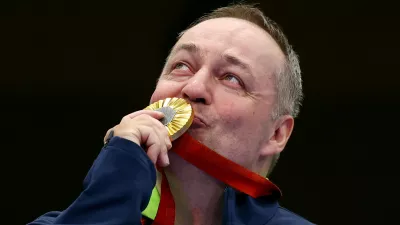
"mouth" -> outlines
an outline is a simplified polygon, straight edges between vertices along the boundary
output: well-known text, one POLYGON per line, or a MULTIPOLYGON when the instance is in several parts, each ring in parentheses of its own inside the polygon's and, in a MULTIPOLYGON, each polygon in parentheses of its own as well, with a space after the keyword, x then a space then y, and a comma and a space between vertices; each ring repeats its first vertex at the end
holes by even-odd
POLYGON ((203 128, 207 127, 207 124, 200 118, 196 116, 194 116, 192 124, 190 128, 203 128))

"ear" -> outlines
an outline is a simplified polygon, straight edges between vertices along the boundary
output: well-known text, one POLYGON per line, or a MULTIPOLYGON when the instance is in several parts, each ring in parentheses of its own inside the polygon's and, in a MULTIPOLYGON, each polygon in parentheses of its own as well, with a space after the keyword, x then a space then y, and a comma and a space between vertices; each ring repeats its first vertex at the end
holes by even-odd
POLYGON ((293 130, 294 126, 294 119, 293 117, 289 115, 285 115, 274 121, 273 125, 274 127, 274 131, 269 138, 269 140, 265 147, 261 150, 261 155, 264 156, 268 156, 280 153, 284 148, 286 145, 293 130))

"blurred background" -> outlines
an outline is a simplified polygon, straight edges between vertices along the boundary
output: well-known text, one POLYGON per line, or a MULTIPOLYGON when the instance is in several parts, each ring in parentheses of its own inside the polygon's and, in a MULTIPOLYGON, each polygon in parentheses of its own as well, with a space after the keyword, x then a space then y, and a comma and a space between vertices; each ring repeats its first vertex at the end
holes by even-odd
MULTIPOLYGON (((1 167, 2 213, 1 224, 25 224, 48 211, 66 209, 82 191, 82 181, 103 144, 103 136, 108 129, 117 124, 124 115, 146 107, 169 50, 175 42, 177 34, 197 18, 215 8, 226 5, 233 1, 185 1, 181 0, 155 1, 60 1, 1 1, 0 6, 0 78, 2 137, 1 152, 1 167)), ((300 58, 303 74, 305 99, 291 139, 270 179, 281 187, 283 192, 282 205, 317 224, 394 224, 399 198, 397 144, 400 83, 398 68, 399 54, 399 13, 393 3, 382 1, 337 1, 266 0, 246 2, 251 3, 258 2, 265 14, 280 24, 300 58)))

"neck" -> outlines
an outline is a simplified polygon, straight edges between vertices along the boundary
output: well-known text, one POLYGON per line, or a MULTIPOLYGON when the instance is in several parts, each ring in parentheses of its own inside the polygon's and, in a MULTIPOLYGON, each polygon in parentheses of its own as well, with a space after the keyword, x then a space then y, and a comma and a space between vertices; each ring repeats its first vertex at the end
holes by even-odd
POLYGON ((175 207, 176 211, 175 216, 175 225, 190 224, 197 225, 216 224, 214 225, 222 224, 223 197, 225 186, 224 184, 206 174, 202 171, 187 162, 176 154, 172 152, 168 155, 172 164, 164 170, 175 202, 175 207))

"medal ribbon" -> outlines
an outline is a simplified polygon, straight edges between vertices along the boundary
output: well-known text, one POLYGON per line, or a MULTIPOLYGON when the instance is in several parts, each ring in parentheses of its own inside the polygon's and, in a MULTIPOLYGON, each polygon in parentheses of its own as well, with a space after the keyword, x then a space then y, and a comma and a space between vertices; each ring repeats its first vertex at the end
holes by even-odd
MULTIPOLYGON (((187 133, 185 133, 173 142, 173 146, 171 150, 190 163, 216 179, 221 181, 235 189, 248 195, 254 198, 267 195, 281 196, 281 192, 277 186, 267 179, 227 159, 210 149, 193 138, 187 133)), ((162 175, 161 190, 161 196, 160 203, 156 217, 152 225, 174 225, 175 217, 175 205, 166 176, 162 169, 159 169, 162 175)))

